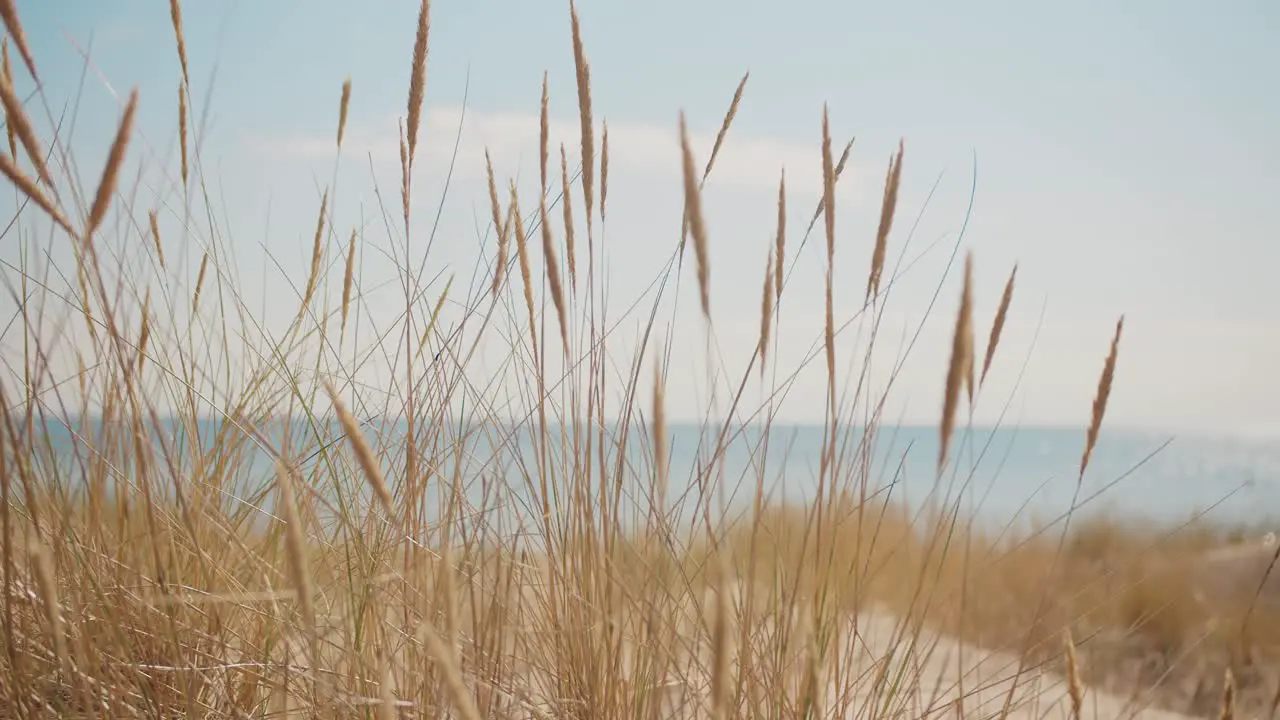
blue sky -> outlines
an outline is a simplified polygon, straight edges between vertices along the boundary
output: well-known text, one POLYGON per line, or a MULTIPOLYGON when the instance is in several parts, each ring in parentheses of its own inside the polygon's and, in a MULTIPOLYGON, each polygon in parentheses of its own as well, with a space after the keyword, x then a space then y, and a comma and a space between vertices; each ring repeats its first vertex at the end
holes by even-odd
MULTIPOLYGON (((889 258, 895 260, 934 180, 942 180, 906 254, 922 258, 896 290, 884 323, 889 353, 923 318, 974 190, 974 208, 963 246, 976 256, 977 324, 984 334, 1009 269, 1019 262, 1018 296, 983 417, 992 417, 1011 396, 1014 420, 1031 423, 1083 423, 1117 315, 1128 317, 1110 418, 1117 424, 1240 431, 1280 431, 1280 296, 1271 277, 1279 265, 1280 191, 1280 45, 1280 9, 1260 1, 1213 6, 1196 2, 944 3, 739 2, 732 6, 685 2, 607 3, 584 1, 579 6, 592 71, 595 117, 609 121, 613 155, 608 230, 610 293, 619 307, 642 293, 674 245, 680 210, 677 113, 686 110, 702 160, 739 77, 752 72, 743 105, 707 191, 716 336, 735 374, 755 342, 760 281, 773 228, 777 177, 787 167, 795 239, 817 199, 821 111, 828 102, 837 145, 856 134, 852 172, 842 184, 837 246, 837 306, 847 317, 861 304, 885 165, 900 137, 906 139, 905 185, 889 258), (1016 390, 1017 371, 1029 352, 1028 375, 1016 390)), ((355 89, 334 214, 337 244, 373 203, 371 170, 386 194, 395 198, 395 127, 404 107, 417 6, 416 2, 188 2, 184 10, 205 177, 217 180, 219 209, 239 258, 236 274, 265 310, 294 301, 275 273, 304 278, 320 192, 334 174, 333 139, 340 82, 350 75, 355 89), (261 263, 264 243, 279 264, 261 263)), ((488 212, 481 177, 485 146, 493 151, 497 172, 532 190, 537 178, 537 108, 543 71, 550 72, 554 133, 576 158, 577 126, 567 3, 436 1, 433 6, 424 153, 415 198, 422 228, 433 214, 466 97, 458 164, 440 223, 434 263, 460 263, 459 280, 471 281, 469 260, 485 249, 475 227, 488 212)), ((93 62, 73 143, 87 155, 80 173, 92 179, 118 117, 113 92, 142 91, 139 207, 181 202, 175 191, 177 60, 166 3, 68 1, 18 3, 50 98, 74 98, 83 64, 75 44, 90 50, 93 62)), ((929 423, 936 417, 959 276, 956 265, 899 381, 901 419, 929 423)), ((794 367, 821 329, 822 243, 816 237, 798 259, 784 317, 786 344, 776 362, 794 367)), ((706 396, 694 358, 673 368, 673 415, 696 417, 706 396)), ((819 362, 788 398, 785 418, 819 419, 823 392, 819 362)), ((686 317, 674 331, 686 346, 700 346, 697 323, 686 317)), ((841 364, 857 351, 851 339, 841 364)))

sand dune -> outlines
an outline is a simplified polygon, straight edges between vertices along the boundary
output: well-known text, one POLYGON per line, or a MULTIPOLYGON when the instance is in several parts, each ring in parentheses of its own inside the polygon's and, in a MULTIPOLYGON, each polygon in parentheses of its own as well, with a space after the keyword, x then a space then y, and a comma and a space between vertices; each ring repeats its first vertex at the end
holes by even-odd
MULTIPOLYGON (((921 679, 911 690, 912 697, 903 699, 899 705, 900 715, 914 717, 957 717, 955 703, 962 702, 963 717, 992 717, 1000 714, 1012 687, 1013 693, 1011 719, 1026 720, 1071 716, 1067 685, 1059 668, 1028 668, 1019 676, 1019 660, 1014 655, 968 645, 953 638, 923 630, 914 644, 901 642, 904 629, 900 620, 887 611, 873 611, 860 618, 858 633, 864 646, 862 651, 875 662, 887 658, 921 679), (908 647, 914 648, 910 656, 894 657, 908 647)), ((1146 720, 1184 720, 1187 716, 1167 711, 1143 707, 1140 701, 1131 701, 1110 693, 1086 687, 1081 716, 1088 719, 1139 718, 1146 720)))

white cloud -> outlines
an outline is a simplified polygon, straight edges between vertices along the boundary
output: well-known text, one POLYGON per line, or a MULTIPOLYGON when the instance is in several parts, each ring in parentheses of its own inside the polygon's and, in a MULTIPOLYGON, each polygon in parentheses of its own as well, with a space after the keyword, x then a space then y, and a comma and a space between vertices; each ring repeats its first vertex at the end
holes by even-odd
MULTIPOLYGON (((447 161, 452 154, 460 123, 463 132, 458 143, 459 163, 454 173, 473 178, 484 173, 483 163, 467 161, 489 152, 499 175, 533 171, 537 166, 540 118, 534 113, 483 113, 451 106, 429 110, 419 136, 424 144, 417 163, 447 161)), ((779 138, 753 136, 731 129, 717 157, 711 180, 716 185, 775 190, 785 167, 788 190, 811 194, 822 192, 820 142, 802 143, 779 138)), ((613 121, 608 126, 610 171, 630 171, 678 177, 681 168, 678 126, 675 117, 669 126, 613 121)), ((348 152, 373 155, 375 161, 398 162, 399 152, 397 122, 393 119, 376 127, 349 127, 344 143, 348 152)), ((253 151, 280 157, 302 159, 328 159, 334 155, 334 136, 291 136, 250 139, 253 151)), ((558 146, 564 145, 572 167, 579 160, 579 121, 552 117, 549 128, 553 167, 558 165, 558 146)), ((700 166, 705 164, 714 145, 715 130, 691 133, 695 155, 700 166)), ((841 186, 867 189, 864 180, 874 179, 875 173, 860 167, 856 160, 847 168, 841 186)), ((594 134, 598 161, 603 135, 603 124, 598 118, 594 134)), ((839 154, 843 144, 833 140, 833 153, 839 154)))

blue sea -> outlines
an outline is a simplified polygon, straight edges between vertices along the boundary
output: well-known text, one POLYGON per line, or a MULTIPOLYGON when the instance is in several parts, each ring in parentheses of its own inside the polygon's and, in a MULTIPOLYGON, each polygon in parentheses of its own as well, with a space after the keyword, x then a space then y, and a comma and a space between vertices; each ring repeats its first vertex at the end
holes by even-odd
MULTIPOLYGON (((935 427, 881 427, 868 442, 859 429, 846 430, 837 443, 838 468, 833 482, 858 496, 863 489, 878 502, 888 498, 918 510, 954 507, 991 529, 1054 521, 1076 505, 1075 516, 1097 516, 1170 524, 1201 517, 1215 524, 1267 526, 1280 515, 1280 439, 1183 435, 1103 429, 1082 480, 1080 470, 1085 429, 1061 427, 959 429, 953 439, 949 460, 940 476, 937 469, 939 438, 935 427)), ((456 472, 466 486, 466 499, 512 528, 535 515, 530 488, 539 484, 540 448, 531 429, 488 425, 465 432, 459 428, 443 429, 421 448, 419 467, 435 471, 425 482, 442 487, 456 472)), ((713 510, 735 513, 749 507, 758 481, 771 501, 806 502, 818 493, 824 430, 821 426, 788 426, 730 428, 713 475, 724 492, 713 494, 713 510)), ((275 455, 279 452, 322 497, 370 500, 338 425, 291 421, 257 425, 258 439, 244 443, 246 462, 221 476, 218 490, 226 503, 254 503, 269 514, 271 495, 261 493, 275 478, 275 455)), ((650 506, 654 456, 647 428, 606 428, 606 482, 600 482, 597 428, 593 433, 590 491, 619 496, 620 517, 642 517, 650 506)), ((73 426, 45 421, 40 464, 46 481, 73 483, 101 453, 111 458, 110 481, 134 487, 127 451, 96 448, 102 423, 84 420, 73 426)), ((687 515, 715 443, 717 430, 679 424, 668 428, 669 466, 664 511, 687 515)), ((205 420, 194 434, 175 420, 152 430, 151 444, 176 461, 158 465, 170 488, 175 474, 185 483, 210 481, 196 473, 191 458, 213 446, 219 432, 245 436, 240 429, 205 420)), ((364 428, 373 445, 390 449, 383 469, 394 488, 404 473, 402 423, 369 424, 364 428)), ((547 451, 548 486, 563 494, 574 454, 562 451, 560 435, 554 432, 547 451)), ((566 430, 563 445, 572 447, 574 431, 566 430)))

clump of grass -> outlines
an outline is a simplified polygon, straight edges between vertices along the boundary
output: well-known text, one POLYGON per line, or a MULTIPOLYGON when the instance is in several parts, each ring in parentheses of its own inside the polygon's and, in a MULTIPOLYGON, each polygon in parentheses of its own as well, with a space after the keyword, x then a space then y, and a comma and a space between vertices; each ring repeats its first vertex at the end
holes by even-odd
MULTIPOLYGON (((681 468, 674 451, 687 437, 668 415, 668 374, 686 342, 649 342, 659 323, 655 300, 637 349, 621 346, 604 311, 607 274, 592 226, 596 192, 603 224, 610 176, 608 126, 601 126, 598 176, 590 74, 577 9, 570 5, 589 262, 578 293, 571 177, 563 144, 559 178, 569 288, 565 289, 550 219, 553 209, 548 75, 540 108, 537 217, 523 218, 514 180, 504 209, 490 155, 485 153, 494 271, 458 301, 448 272, 436 286, 409 267, 425 260, 386 251, 389 243, 322 197, 300 310, 282 331, 253 314, 217 226, 207 227, 190 307, 178 300, 168 271, 151 288, 132 266, 140 252, 167 268, 157 213, 108 225, 138 101, 131 94, 100 182, 92 194, 46 167, 34 180, 16 165, 17 144, 36 157, 16 127, 0 170, 37 207, 18 216, 22 227, 53 221, 87 249, 112 248, 71 271, 15 262, 25 349, 0 387, 0 547, 6 591, 0 603, 0 701, 16 715, 265 717, 292 713, 328 717, 905 717, 992 715, 982 691, 1037 683, 1079 718, 1085 701, 1139 683, 1160 705, 1178 706, 1183 686, 1246 656, 1236 622, 1252 611, 1250 650, 1257 666, 1280 661, 1280 604, 1256 601, 1258 583, 1224 584, 1199 560, 1220 534, 1142 530, 1120 522, 1083 522, 1059 545, 1040 526, 1018 536, 991 536, 954 506, 920 512, 897 500, 873 453, 885 399, 861 383, 842 395, 834 353, 849 319, 836 313, 836 184, 851 158, 852 140, 836 159, 826 109, 821 117, 822 195, 809 226, 825 219, 824 402, 818 494, 794 505, 771 497, 766 476, 780 453, 773 426, 790 379, 769 388, 766 360, 775 377, 792 378, 817 357, 782 368, 780 307, 787 266, 804 252, 804 239, 788 250, 786 171, 779 179, 776 227, 763 259, 759 337, 723 415, 704 417, 696 462, 681 468), (399 320, 367 304, 365 268, 355 288, 357 233, 361 247, 395 258, 405 297, 399 320), (1020 656, 979 678, 937 670, 948 634, 1020 656), (90 324, 79 338, 50 331, 36 303, 69 302, 90 324), (324 253, 325 231, 350 223, 339 301, 324 253), (711 507, 733 491, 730 452, 746 457, 744 506, 711 507), (55 200, 93 196, 84 233, 75 232, 55 200), (548 302, 536 296, 530 221, 539 225, 548 302), (561 358, 540 347, 545 318, 553 310, 561 332, 561 358), (512 233, 523 302, 505 303, 512 233), (755 359, 765 400, 758 409, 743 407, 755 359), (217 256, 217 301, 200 306, 211 258, 217 256), (403 355, 383 343, 402 320, 403 355), (61 358, 75 358, 72 382, 52 369, 61 358), (1041 614, 1037 600, 1050 584, 1060 592, 1041 614), (328 327, 335 308, 342 326, 336 349, 328 327)), ((710 260, 702 194, 744 103, 743 75, 704 167, 697 166, 683 112, 678 120, 683 222, 673 252, 693 238, 702 325, 712 348, 710 260)), ((971 255, 955 320, 940 427, 939 478, 957 430, 962 387, 976 405, 971 255)), ((418 12, 405 120, 399 124, 401 210, 408 229, 428 56, 429 3, 418 12)), ((866 293, 887 301, 886 249, 903 177, 901 144, 887 174, 866 293)), ((1196 711, 1228 718, 1266 706, 1266 673, 1236 666, 1219 705, 1196 711)), ((188 143, 200 148, 186 105, 190 88, 180 6, 170 6, 183 80, 179 103, 182 186, 204 163, 188 164, 188 143)), ((1122 324, 1118 324, 1090 417, 1080 474, 1088 465, 1112 388, 1122 324)), ((1010 312, 1015 266, 992 324, 978 387, 985 381, 1010 312)), ((180 193, 185 217, 221 216, 201 193, 180 193)), ((958 666, 999 664, 1000 656, 978 646, 957 650, 958 666)), ((352 90, 348 79, 341 94, 335 152, 341 153, 352 90)), ((11 2, 0 13, 34 75, 11 2)), ((1030 715, 1038 698, 1019 698, 1009 706, 1030 715)))

